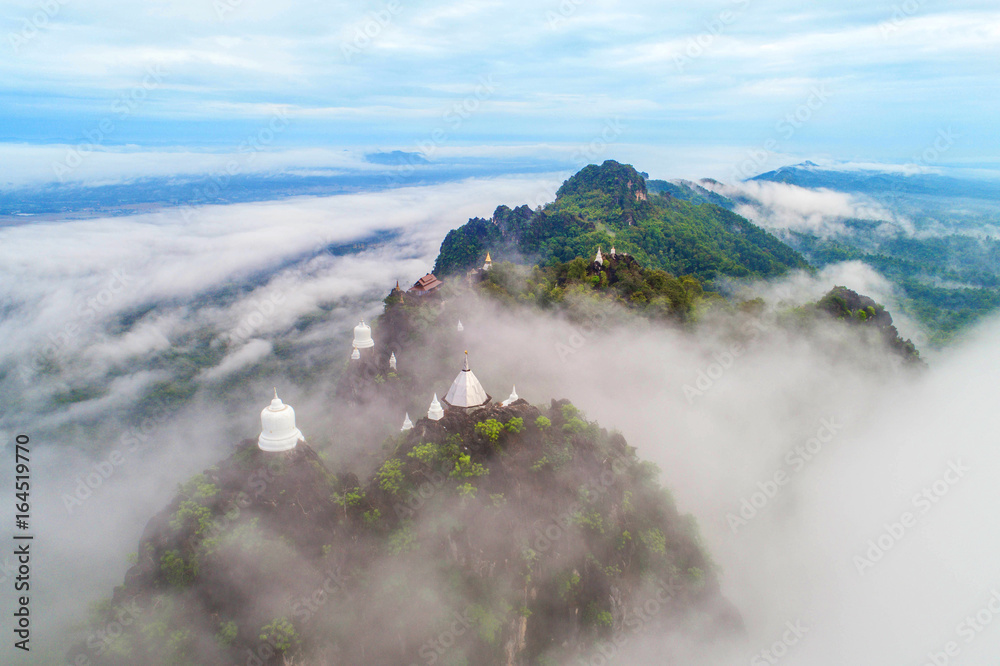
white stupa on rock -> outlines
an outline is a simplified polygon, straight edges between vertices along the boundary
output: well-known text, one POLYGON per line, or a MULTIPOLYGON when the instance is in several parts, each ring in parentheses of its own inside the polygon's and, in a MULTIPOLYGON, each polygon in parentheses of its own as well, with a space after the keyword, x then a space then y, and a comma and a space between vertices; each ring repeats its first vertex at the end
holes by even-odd
POLYGON ((461 321, 459 320, 456 328, 458 332, 462 332, 464 331, 464 327, 461 321))
POLYGON ((617 254, 614 246, 612 246, 610 252, 611 256, 613 257, 617 254))
POLYGON ((391 370, 395 371, 397 368, 397 361, 393 351, 390 357, 389 362, 389 366, 391 370))
POLYGON ((430 420, 439 420, 443 418, 444 414, 443 408, 439 401, 436 392, 431 403, 427 415, 430 420))
POLYGON ((513 403, 519 399, 519 397, 516 392, 516 386, 512 386, 512 392, 506 400, 500 404, 505 407, 513 403))
POLYGON ((360 352, 358 348, 354 347, 351 355, 351 359, 354 360, 359 360, 360 358, 360 352))
POLYGON ((270 405, 261 411, 261 424, 262 430, 257 444, 262 451, 275 452, 288 451, 294 449, 299 441, 305 442, 303 435, 296 426, 295 413, 292 407, 283 403, 278 396, 275 388, 274 397, 270 405))
POLYGON ((454 381, 444 400, 449 407, 468 408, 481 406, 487 404, 491 399, 469 367, 468 354, 466 350, 464 366, 454 381))
POLYGON ((401 431, 406 431, 414 427, 412 422, 409 417, 408 413, 406 413, 404 421, 401 428, 401 431))
POLYGON ((602 253, 600 248, 598 248, 596 256, 594 261, 602 266, 604 261, 602 253))
POLYGON ((359 324, 354 330, 354 337, 353 346, 357 349, 365 349, 374 347, 374 342, 372 336, 371 328, 362 319, 359 324))

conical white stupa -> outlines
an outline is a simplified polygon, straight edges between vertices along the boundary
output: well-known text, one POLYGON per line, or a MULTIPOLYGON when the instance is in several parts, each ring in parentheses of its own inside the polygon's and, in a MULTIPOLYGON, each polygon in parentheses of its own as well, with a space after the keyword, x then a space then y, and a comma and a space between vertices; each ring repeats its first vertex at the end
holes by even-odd
POLYGON ((358 348, 354 346, 354 348, 351 355, 351 359, 354 360, 359 360, 360 358, 360 353, 358 348))
POLYGON ((354 332, 354 337, 353 346, 358 349, 363 349, 370 348, 374 346, 371 329, 362 319, 358 326, 355 327, 354 332))
POLYGON ((460 332, 464 331, 464 327, 461 321, 459 319, 457 326, 457 331, 460 332))
POLYGON ((445 398, 444 402, 450 407, 470 408, 488 404, 490 398, 470 368, 468 358, 468 354, 466 350, 464 366, 454 381, 445 398))
POLYGON ((600 248, 598 248, 596 256, 594 261, 599 264, 603 265, 603 261, 604 261, 602 253, 600 248))
POLYGON ((615 256, 617 254, 614 246, 612 246, 610 252, 611 256, 615 256))
POLYGON ((270 405, 261 411, 261 424, 262 430, 259 438, 258 445, 261 450, 269 452, 280 452, 294 449, 299 441, 305 441, 303 436, 296 426, 294 411, 292 407, 283 403, 278 396, 275 388, 274 397, 270 405))
POLYGON ((428 418, 435 421, 442 419, 444 415, 444 411, 435 392, 435 394, 427 414, 428 418))
POLYGON ((516 392, 516 386, 512 386, 512 392, 506 400, 502 402, 502 406, 508 406, 519 399, 519 397, 516 392))
POLYGON ((395 371, 397 368, 397 363, 396 358, 393 351, 390 357, 389 362, 389 366, 391 370, 395 371))
POLYGON ((408 415, 408 413, 406 413, 404 421, 401 428, 401 431, 406 431, 413 428, 413 424, 408 415))

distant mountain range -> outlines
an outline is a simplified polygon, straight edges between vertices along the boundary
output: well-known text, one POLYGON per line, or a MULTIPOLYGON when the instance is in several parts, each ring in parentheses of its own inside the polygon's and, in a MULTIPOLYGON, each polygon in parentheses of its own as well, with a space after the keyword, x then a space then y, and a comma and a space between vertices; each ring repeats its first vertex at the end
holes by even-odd
POLYGON ((929 168, 921 169, 915 167, 916 171, 911 173, 882 171, 871 169, 849 169, 820 166, 810 161, 799 164, 784 167, 755 176, 750 181, 779 182, 806 188, 824 188, 844 192, 865 194, 877 199, 883 199, 888 195, 904 195, 928 197, 941 197, 1000 201, 1000 181, 986 179, 945 175, 929 168))
MULTIPOLYGON (((931 347, 945 344, 977 322, 1000 309, 1000 241, 996 238, 1000 221, 1000 181, 930 172, 910 173, 819 166, 811 161, 766 172, 746 182, 753 183, 779 183, 810 189, 824 189, 846 193, 860 200, 876 201, 890 219, 842 219, 825 232, 768 227, 770 231, 807 258, 816 268, 847 261, 863 261, 893 282, 900 297, 901 311, 924 325, 931 347)), ((671 181, 649 181, 649 188, 697 204, 708 203, 743 212, 752 208, 761 212, 757 219, 767 227, 769 205, 754 198, 752 189, 736 186, 725 190, 727 197, 714 192, 715 181, 671 181)))
POLYGON ((264 173, 253 172, 229 174, 224 171, 131 179, 126 182, 92 185, 77 182, 53 183, 0 190, 0 218, 7 216, 9 221, 26 222, 34 215, 57 215, 77 218, 136 214, 159 208, 268 201, 297 196, 328 196, 347 193, 381 191, 399 187, 435 185, 475 177, 487 177, 523 173, 544 173, 567 170, 564 162, 513 159, 500 161, 471 158, 458 160, 430 162, 418 153, 393 151, 366 154, 365 160, 371 167, 342 168, 320 167, 264 173))
POLYGON ((420 153, 399 151, 399 150, 388 152, 378 152, 366 154, 365 157, 366 161, 375 164, 395 166, 423 164, 424 165, 431 163, 420 153))

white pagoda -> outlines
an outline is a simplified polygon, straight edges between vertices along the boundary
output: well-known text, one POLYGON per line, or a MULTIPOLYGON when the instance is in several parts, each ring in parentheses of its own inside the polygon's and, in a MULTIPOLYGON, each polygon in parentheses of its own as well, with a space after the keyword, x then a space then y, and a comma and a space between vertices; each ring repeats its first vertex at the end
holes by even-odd
POLYGON ((444 403, 450 407, 465 408, 479 407, 490 402, 491 398, 486 392, 470 368, 467 350, 465 356, 464 366, 454 381, 444 399, 444 403))
POLYGON ((372 336, 371 328, 362 319, 358 325, 354 330, 354 339, 353 346, 358 349, 374 348, 374 342, 372 336))
POLYGON ((442 406, 439 401, 437 394, 435 393, 431 404, 428 411, 427 416, 430 420, 441 420, 445 414, 442 406))
POLYGON ((294 409, 289 405, 284 404, 278 396, 275 388, 274 397, 269 406, 264 408, 261 413, 261 424, 262 430, 257 444, 261 450, 269 452, 279 452, 293 450, 299 441, 306 441, 296 425, 294 409))

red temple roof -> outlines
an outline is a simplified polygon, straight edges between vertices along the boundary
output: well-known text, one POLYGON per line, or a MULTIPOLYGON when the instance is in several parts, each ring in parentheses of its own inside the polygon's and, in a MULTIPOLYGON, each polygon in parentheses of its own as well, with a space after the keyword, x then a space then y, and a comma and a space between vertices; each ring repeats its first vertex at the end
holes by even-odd
POLYGON ((437 290, 443 285, 443 282, 430 273, 428 273, 417 281, 409 291, 412 292, 423 292, 425 293, 437 290))

